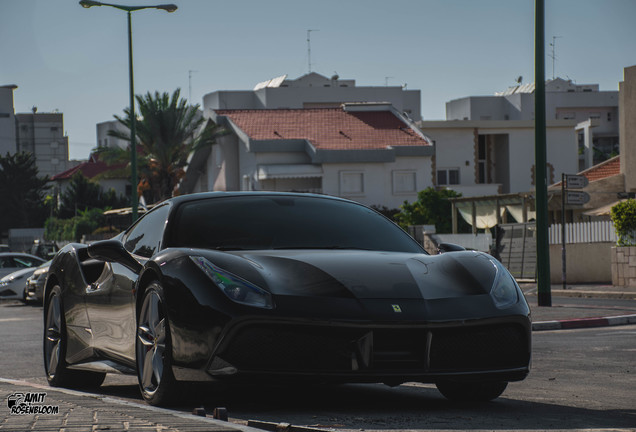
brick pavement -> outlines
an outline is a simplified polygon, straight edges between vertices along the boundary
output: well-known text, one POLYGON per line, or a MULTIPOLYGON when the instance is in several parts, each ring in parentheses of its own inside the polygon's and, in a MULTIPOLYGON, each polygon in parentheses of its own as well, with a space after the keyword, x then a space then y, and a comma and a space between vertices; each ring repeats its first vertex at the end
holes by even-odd
POLYGON ((114 431, 144 432, 148 431, 173 432, 249 432, 258 430, 246 426, 180 412, 125 401, 110 397, 90 394, 70 390, 53 388, 25 382, 0 378, 0 396, 2 403, 0 410, 0 431, 21 432, 33 431, 44 432, 81 432, 114 431), (38 401, 27 405, 44 407, 54 413, 17 414, 12 413, 8 402, 11 395, 23 394, 47 394, 38 401))

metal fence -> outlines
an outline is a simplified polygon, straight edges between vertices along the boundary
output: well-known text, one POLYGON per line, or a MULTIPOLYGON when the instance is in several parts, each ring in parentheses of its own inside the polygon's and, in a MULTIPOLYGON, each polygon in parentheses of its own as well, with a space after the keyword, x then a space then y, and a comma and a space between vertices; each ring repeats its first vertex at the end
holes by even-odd
MULTIPOLYGON (((566 223, 565 238, 566 236, 566 243, 586 243, 609 242, 617 242, 617 236, 613 223, 610 221, 593 221, 591 222, 566 223)), ((562 228, 561 224, 554 224, 549 227, 549 244, 562 244, 562 228)))

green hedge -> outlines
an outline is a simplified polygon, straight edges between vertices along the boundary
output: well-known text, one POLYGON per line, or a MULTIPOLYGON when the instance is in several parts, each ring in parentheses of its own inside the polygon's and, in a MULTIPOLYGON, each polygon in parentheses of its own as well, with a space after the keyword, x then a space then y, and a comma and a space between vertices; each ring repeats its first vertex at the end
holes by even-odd
POLYGON ((44 236, 46 240, 57 241, 64 241, 79 242, 83 236, 92 233, 105 223, 105 219, 102 209, 92 209, 84 211, 80 211, 78 216, 68 219, 49 218, 45 223, 45 231, 44 236))
POLYGON ((612 207, 611 212, 611 217, 618 236, 617 244, 620 246, 632 246, 636 245, 636 199, 628 199, 612 207))

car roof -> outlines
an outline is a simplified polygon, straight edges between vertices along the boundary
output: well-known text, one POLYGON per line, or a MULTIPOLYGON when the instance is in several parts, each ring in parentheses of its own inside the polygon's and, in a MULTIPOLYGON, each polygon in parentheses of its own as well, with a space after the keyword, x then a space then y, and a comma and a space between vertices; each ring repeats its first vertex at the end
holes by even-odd
POLYGON ((183 195, 166 200, 175 204, 178 204, 184 202, 210 198, 232 197, 261 196, 272 196, 305 197, 320 198, 359 204, 361 203, 338 197, 327 195, 307 193, 291 192, 263 191, 238 191, 222 192, 216 191, 214 192, 205 192, 183 195))
POLYGON ((12 252, 0 252, 0 257, 6 257, 10 256, 11 257, 25 257, 32 258, 45 262, 45 260, 37 256, 30 254, 26 253, 12 252))

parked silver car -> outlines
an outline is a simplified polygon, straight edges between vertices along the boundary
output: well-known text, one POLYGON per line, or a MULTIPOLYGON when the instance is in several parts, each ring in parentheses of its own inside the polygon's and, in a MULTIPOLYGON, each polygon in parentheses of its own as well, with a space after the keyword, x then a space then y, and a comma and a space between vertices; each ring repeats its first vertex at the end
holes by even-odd
POLYGON ((23 300, 27 303, 42 303, 44 286, 46 281, 51 259, 37 268, 31 276, 27 278, 24 290, 23 300))
POLYGON ((45 260, 39 257, 30 254, 11 252, 0 252, 0 278, 16 271, 28 268, 36 268, 45 262, 45 260))
POLYGON ((4 299, 9 298, 15 298, 22 299, 26 280, 38 267, 46 261, 41 258, 29 254, 21 253, 0 253, 0 298, 4 299))

